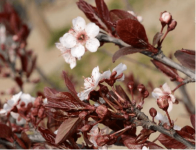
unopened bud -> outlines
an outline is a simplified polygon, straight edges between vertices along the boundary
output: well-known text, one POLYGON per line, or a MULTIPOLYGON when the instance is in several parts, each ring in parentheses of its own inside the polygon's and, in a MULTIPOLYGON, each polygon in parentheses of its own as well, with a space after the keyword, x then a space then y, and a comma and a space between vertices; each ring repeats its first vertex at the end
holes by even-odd
POLYGON ((143 84, 139 84, 137 87, 138 91, 141 93, 143 93, 145 90, 145 86, 143 84))
POLYGON ((146 89, 143 93, 143 97, 146 98, 149 96, 149 93, 146 89))
POLYGON ((165 25, 170 23, 172 19, 172 16, 169 12, 165 11, 160 14, 160 18, 159 19, 162 25, 162 26, 166 26, 165 25))
POLYGON ((159 107, 160 108, 164 110, 165 111, 168 109, 169 105, 167 98, 162 97, 158 99, 157 100, 157 104, 159 107))
POLYGON ((134 82, 132 81, 130 81, 127 85, 128 89, 131 91, 133 91, 134 86, 134 82))
POLYGON ((109 113, 109 112, 105 105, 101 105, 97 107, 96 112, 98 115, 98 117, 102 119, 106 117, 109 113))
POLYGON ((86 132, 91 130, 93 126, 94 125, 87 124, 83 126, 80 130, 82 132, 86 132))
POLYGON ((168 30, 167 28, 168 32, 174 30, 177 24, 177 21, 176 21, 172 19, 171 23, 168 25, 168 30))
POLYGON ((155 117, 157 114, 157 110, 156 109, 152 107, 149 111, 150 115, 153 117, 155 117))

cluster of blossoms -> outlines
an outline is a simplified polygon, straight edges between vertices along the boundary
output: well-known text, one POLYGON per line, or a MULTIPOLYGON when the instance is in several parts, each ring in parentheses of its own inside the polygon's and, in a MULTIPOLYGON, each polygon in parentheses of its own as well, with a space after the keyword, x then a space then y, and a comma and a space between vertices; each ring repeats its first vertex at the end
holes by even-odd
POLYGON ((79 61, 81 58, 87 50, 91 52, 96 52, 99 46, 100 46, 100 42, 95 38, 98 34, 99 32, 99 27, 94 23, 89 23, 86 25, 85 21, 82 17, 78 17, 72 20, 73 28, 69 30, 69 32, 64 34, 63 37, 62 37, 59 39, 60 43, 56 43, 56 47, 61 51, 63 57, 68 64, 70 64, 70 68, 72 69, 76 66, 76 62, 77 58, 79 61))
POLYGON ((84 100, 89 98, 89 95, 91 91, 95 90, 99 83, 103 80, 110 79, 113 74, 115 73, 114 79, 115 78, 119 78, 115 80, 123 81, 124 80, 124 76, 123 71, 127 69, 127 66, 124 64, 121 63, 113 69, 112 72, 110 70, 106 71, 101 74, 99 71, 99 67, 98 66, 94 68, 92 72, 92 76, 90 77, 85 78, 84 81, 84 91, 83 91, 79 93, 78 94, 78 98, 79 96, 80 100, 84 100))
POLYGON ((34 97, 31 97, 31 95, 20 92, 18 94, 14 95, 11 99, 7 101, 8 102, 4 104, 3 109, 0 110, 0 116, 5 116, 9 114, 11 114, 11 115, 15 120, 16 118, 16 122, 18 125, 22 125, 26 123, 25 119, 24 119, 17 113, 16 112, 18 109, 23 110, 27 108, 32 107, 33 103, 34 103, 35 99, 34 97))
POLYGON ((174 104, 176 100, 170 88, 167 84, 166 82, 165 84, 163 84, 161 88, 155 88, 153 92, 152 91, 152 96, 157 99, 157 103, 160 108, 164 110, 167 110, 169 112, 171 111, 173 107, 173 102, 174 104))

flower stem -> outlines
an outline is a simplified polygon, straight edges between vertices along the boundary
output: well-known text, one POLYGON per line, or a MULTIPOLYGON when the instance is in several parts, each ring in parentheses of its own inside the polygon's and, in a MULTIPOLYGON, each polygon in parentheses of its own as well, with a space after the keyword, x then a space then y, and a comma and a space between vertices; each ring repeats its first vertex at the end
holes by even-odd
POLYGON ((171 127, 173 127, 173 125, 170 118, 168 111, 167 110, 165 111, 169 121, 171 127))

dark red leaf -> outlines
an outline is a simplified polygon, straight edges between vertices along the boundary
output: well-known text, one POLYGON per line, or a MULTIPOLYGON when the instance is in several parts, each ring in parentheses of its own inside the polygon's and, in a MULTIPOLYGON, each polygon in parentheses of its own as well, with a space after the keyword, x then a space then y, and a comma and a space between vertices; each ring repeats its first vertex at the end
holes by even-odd
POLYGON ((22 70, 25 72, 27 72, 28 63, 28 59, 27 55, 20 55, 21 64, 22 66, 22 70))
POLYGON ((157 32, 153 38, 153 45, 154 47, 157 43, 158 44, 159 41, 163 35, 163 33, 157 32))
POLYGON ((13 133, 12 134, 12 129, 6 125, 1 123, 0 124, 0 138, 8 138, 12 137, 13 133))
MULTIPOLYGON (((170 149, 172 148, 175 149, 185 149, 186 147, 185 145, 178 141, 166 135, 162 134, 160 134, 158 138, 158 139, 162 145, 163 144, 166 148, 170 149)), ((193 136, 186 132, 181 130, 182 131, 176 131, 178 134, 186 140, 194 144, 195 139, 194 138, 193 136)))
POLYGON ((147 48, 149 43, 148 42, 148 38, 147 38, 145 30, 142 24, 135 20, 129 19, 122 19, 124 20, 120 20, 117 22, 117 26, 116 29, 117 33, 120 38, 121 39, 125 42, 129 44, 134 47, 139 48, 147 48))
POLYGON ((155 131, 148 129, 143 129, 139 132, 141 133, 137 136, 136 141, 136 142, 141 144, 145 143, 151 134, 155 132, 155 131))
POLYGON ((186 126, 184 127, 180 130, 188 133, 191 135, 194 135, 195 134, 195 130, 191 127, 190 126, 186 126))
POLYGON ((177 50, 174 55, 175 55, 175 56, 182 65, 193 70, 195 70, 195 51, 191 50, 181 49, 183 50, 177 50))
POLYGON ((195 114, 192 114, 190 117, 191 123, 195 130, 195 114))
POLYGON ((112 31, 111 28, 111 20, 108 8, 104 1, 105 0, 95 0, 97 8, 97 10, 101 19, 107 26, 110 31, 112 31))
POLYGON ((21 138, 27 148, 27 149, 31 148, 31 141, 25 132, 22 132, 21 134, 21 138))
POLYGON ((67 73, 64 71, 62 72, 65 83, 70 92, 74 95, 77 95, 77 93, 73 84, 69 78, 68 77, 67 73))
POLYGON ((69 118, 63 122, 59 128, 58 127, 58 131, 55 141, 56 145, 57 144, 64 142, 67 138, 75 133, 77 129, 77 127, 82 120, 78 117, 76 118, 69 118))
POLYGON ((100 17, 96 8, 92 6, 83 0, 79 0, 79 2, 77 2, 77 5, 79 9, 83 11, 87 18, 92 22, 93 22, 101 28, 105 30, 107 29, 106 25, 104 24, 100 18, 100 17))
POLYGON ((23 84, 23 82, 21 78, 22 77, 15 77, 14 79, 19 87, 22 88, 23 84))
POLYGON ((56 135, 51 131, 47 129, 45 129, 42 127, 38 127, 38 131, 39 130, 41 134, 47 142, 52 144, 55 145, 57 145, 55 143, 55 139, 56 135))
POLYGON ((166 75, 169 77, 171 77, 169 78, 173 81, 177 81, 176 80, 180 82, 184 81, 183 80, 178 74, 176 69, 175 69, 160 62, 156 60, 151 60, 154 65, 161 71, 166 75))
POLYGON ((36 57, 35 55, 32 59, 31 67, 27 73, 26 77, 27 76, 28 79, 30 77, 32 73, 36 66, 37 55, 36 57))
POLYGON ((164 148, 152 142, 148 142, 147 140, 146 144, 147 143, 146 147, 148 147, 150 149, 162 149, 164 148))
POLYGON ((122 138, 123 143, 127 148, 132 149, 140 149, 141 150, 143 146, 143 144, 136 144, 135 141, 135 137, 124 135, 121 136, 122 138))
POLYGON ((63 110, 59 109, 55 109, 54 111, 53 108, 51 108, 52 110, 48 109, 45 111, 45 113, 48 117, 53 119, 57 121, 63 121, 68 118, 68 113, 63 110))
POLYGON ((144 51, 146 49, 140 49, 129 46, 130 47, 124 47, 115 52, 112 58, 113 63, 119 58, 122 56, 135 53, 144 51))
POLYGON ((126 11, 117 9, 112 10, 110 12, 110 16, 113 22, 115 23, 120 20, 125 19, 130 19, 138 21, 137 18, 130 13, 126 11))
POLYGON ((62 109, 66 111, 73 110, 81 110, 85 108, 86 104, 83 102, 79 100, 74 98, 69 92, 58 92, 52 89, 45 87, 44 90, 44 95, 47 97, 48 101, 48 105, 47 103, 46 107, 50 107, 55 108, 62 109))

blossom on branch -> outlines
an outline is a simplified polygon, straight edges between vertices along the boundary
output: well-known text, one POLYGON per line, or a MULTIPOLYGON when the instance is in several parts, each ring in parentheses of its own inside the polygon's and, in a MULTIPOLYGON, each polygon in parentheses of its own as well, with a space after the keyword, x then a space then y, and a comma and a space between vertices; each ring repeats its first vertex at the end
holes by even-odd
POLYGON ((166 98, 169 104, 169 106, 167 110, 169 113, 172 109, 173 108, 173 104, 175 101, 176 100, 173 94, 172 93, 171 89, 170 88, 167 84, 168 83, 163 84, 161 88, 155 88, 152 93, 152 96, 155 98, 160 101, 162 99, 164 99, 165 100, 166 98))
POLYGON ((111 79, 112 75, 113 74, 111 73, 115 73, 115 80, 119 80, 120 81, 124 80, 124 76, 123 71, 127 69, 127 66, 124 64, 121 63, 113 69, 112 72, 109 70, 102 73, 102 75, 99 71, 99 67, 98 66, 94 68, 92 72, 92 76, 90 77, 85 78, 84 81, 84 91, 83 91, 79 93, 78 94, 78 98, 79 96, 80 100, 84 100, 89 98, 89 96, 90 92, 96 89, 100 81, 102 81, 106 79, 108 80, 114 80, 113 79, 113 78, 111 79))
POLYGON ((99 27, 94 23, 88 23, 87 26, 85 21, 82 17, 78 17, 72 20, 73 28, 69 30, 69 32, 64 34, 60 39, 59 38, 60 43, 56 43, 56 47, 61 51, 66 62, 70 64, 71 69, 75 67, 76 65, 76 58, 79 59, 84 55, 85 51, 96 52, 99 46, 100 46, 100 42, 95 37, 98 35, 99 31, 99 27))
POLYGON ((12 110, 16 109, 14 108, 20 109, 27 108, 29 104, 30 105, 34 105, 33 104, 35 100, 35 98, 30 96, 29 94, 24 94, 26 93, 19 92, 18 94, 14 95, 11 99, 7 101, 8 102, 4 104, 3 109, 0 110, 0 116, 5 116, 10 113, 13 118, 16 119, 16 123, 20 125, 23 124, 25 124, 25 120, 22 118, 21 118, 20 114, 12 110))

